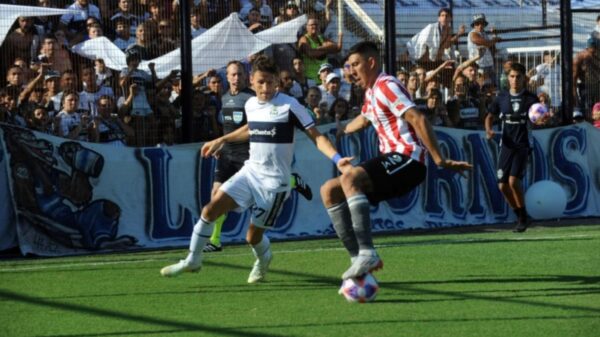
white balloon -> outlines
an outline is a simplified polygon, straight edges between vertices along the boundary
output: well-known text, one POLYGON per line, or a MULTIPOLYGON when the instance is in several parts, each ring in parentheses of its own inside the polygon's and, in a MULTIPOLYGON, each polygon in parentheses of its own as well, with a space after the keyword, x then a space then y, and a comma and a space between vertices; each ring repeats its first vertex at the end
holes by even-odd
POLYGON ((525 202, 528 214, 535 219, 550 219, 562 217, 566 208, 567 200, 567 194, 563 187, 557 183, 549 180, 543 180, 535 183, 528 188, 525 195, 525 202))

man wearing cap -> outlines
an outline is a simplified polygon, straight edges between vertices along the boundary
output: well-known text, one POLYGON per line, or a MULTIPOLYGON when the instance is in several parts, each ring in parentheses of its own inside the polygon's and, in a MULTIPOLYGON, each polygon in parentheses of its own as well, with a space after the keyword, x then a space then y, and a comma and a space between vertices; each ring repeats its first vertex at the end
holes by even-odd
POLYGON ((343 33, 341 31, 338 36, 338 42, 336 43, 324 37, 320 32, 319 19, 315 16, 310 16, 306 25, 306 34, 301 37, 298 42, 298 50, 303 59, 305 66, 305 73, 306 77, 315 80, 319 85, 322 81, 317 75, 322 64, 327 62, 327 55, 340 52, 342 48, 343 33))
POLYGON ((334 69, 332 65, 328 63, 324 63, 320 65, 320 66, 317 73, 318 74, 318 78, 317 82, 320 83, 318 86, 321 91, 322 96, 323 94, 324 96, 327 90, 326 85, 325 86, 327 76, 332 73, 334 69))
POLYGON ((496 43, 501 40, 495 36, 490 39, 484 30, 488 23, 484 14, 481 13, 474 16, 471 25, 472 29, 468 36, 468 44, 467 46, 470 60, 472 58, 478 57, 481 53, 482 55, 476 62, 480 69, 482 69, 489 80, 490 83, 496 83, 496 78, 494 68, 494 61, 492 52, 495 48, 496 43))
POLYGON ((585 114, 590 112, 592 105, 600 100, 600 59, 598 53, 598 41, 590 37, 587 42, 586 48, 575 55, 573 63, 573 91, 575 106, 585 114))
POLYGON ((327 75, 325 82, 326 91, 323 95, 320 104, 323 104, 326 110, 324 111, 329 111, 334 101, 339 97, 339 93, 341 85, 341 79, 339 75, 334 72, 332 72, 327 75))

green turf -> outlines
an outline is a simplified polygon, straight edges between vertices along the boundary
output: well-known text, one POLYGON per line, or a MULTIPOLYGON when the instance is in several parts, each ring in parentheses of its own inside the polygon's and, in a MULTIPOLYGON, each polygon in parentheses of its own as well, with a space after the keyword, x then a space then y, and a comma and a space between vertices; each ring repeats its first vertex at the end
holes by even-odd
POLYGON ((246 246, 226 247, 223 252, 206 254, 203 270, 197 274, 186 274, 176 278, 159 277, 160 268, 183 257, 185 250, 46 259, 0 260, 0 336, 329 336, 475 336, 580 337, 600 335, 600 225, 557 227, 536 227, 520 235, 501 230, 456 234, 399 235, 375 238, 386 268, 376 273, 381 289, 375 302, 370 304, 349 304, 337 292, 341 274, 350 262, 337 240, 325 240, 277 243, 273 245, 274 259, 267 283, 249 285, 245 283, 254 259, 246 246))

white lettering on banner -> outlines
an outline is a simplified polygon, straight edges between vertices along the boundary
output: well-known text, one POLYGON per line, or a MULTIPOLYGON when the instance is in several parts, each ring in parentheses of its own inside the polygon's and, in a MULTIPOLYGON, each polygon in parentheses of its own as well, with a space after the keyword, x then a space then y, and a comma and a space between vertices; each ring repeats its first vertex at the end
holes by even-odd
MULTIPOLYGON (((5 149, 4 156, 0 151, 0 191, 12 191, 8 198, 15 203, 16 218, 0 206, 0 233, 16 228, 22 252, 50 256, 87 252, 180 246, 187 247, 193 221, 204 203, 209 199, 212 182, 212 165, 204 165, 197 155, 198 144, 174 146, 140 152, 132 148, 116 148, 101 144, 79 143, 0 124, 0 149, 5 149), (85 195, 63 196, 32 189, 35 181, 24 183, 16 179, 37 179, 32 175, 18 175, 11 169, 32 172, 40 169, 78 181, 85 187, 85 195), (25 193, 13 194, 15 184, 25 193)), ((436 128, 436 135, 448 157, 472 162, 474 166, 467 179, 429 163, 426 181, 406 196, 385 201, 372 208, 372 224, 374 232, 512 222, 514 218, 497 187, 496 173, 497 141, 488 142, 483 132, 443 128, 436 128)), ((600 174, 600 132, 588 123, 547 130, 535 130, 532 159, 523 183, 525 187, 535 181, 550 179, 562 185, 569 194, 565 217, 600 216, 600 184, 592 179, 600 174)), ((279 219, 269 234, 274 239, 292 240, 296 238, 335 235, 329 218, 318 195, 309 202, 294 192, 285 203, 279 219)), ((297 134, 293 171, 300 173, 313 191, 337 174, 334 164, 315 150, 311 140, 303 134, 297 134)), ((343 137, 337 146, 342 156, 352 155, 363 161, 372 157, 371 150, 377 146, 371 131, 343 137)), ((232 214, 223 226, 223 242, 243 242, 249 220, 247 212, 240 216, 232 214)), ((317 126, 324 135, 334 139, 336 131, 334 124, 317 126)), ((399 158, 392 158, 384 164, 391 170, 404 163, 399 158)), ((261 130, 261 136, 270 136, 273 130, 261 130)))

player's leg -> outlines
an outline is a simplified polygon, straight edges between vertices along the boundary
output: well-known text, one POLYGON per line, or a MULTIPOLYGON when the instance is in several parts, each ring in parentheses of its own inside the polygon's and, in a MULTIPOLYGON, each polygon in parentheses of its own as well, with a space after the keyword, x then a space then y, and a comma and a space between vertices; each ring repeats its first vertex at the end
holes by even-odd
POLYGON ((322 185, 321 190, 320 189, 322 201, 332 222, 332 224, 337 235, 348 252, 352 261, 355 259, 359 252, 359 246, 353 229, 350 211, 339 178, 329 179, 325 184, 322 185))
POLYGON ((514 164, 515 154, 515 150, 504 148, 506 147, 501 147, 498 159, 498 168, 497 173, 498 185, 499 189, 503 195, 509 206, 513 209, 518 220, 521 219, 521 211, 513 193, 511 189, 509 181, 514 164))
MULTIPOLYGON (((214 228, 211 236, 205 247, 203 248, 203 252, 213 252, 222 251, 222 246, 220 240, 222 226, 228 214, 223 214, 216 219, 214 224, 214 228)), ((220 181, 214 181, 213 186, 211 194, 211 198, 214 198, 219 189, 222 184, 220 181)))
POLYGON ((166 276, 176 276, 184 272, 195 272, 200 270, 202 262, 202 249, 210 237, 213 230, 215 220, 221 215, 238 207, 238 205, 232 197, 220 190, 202 210, 200 218, 193 228, 189 248, 189 252, 186 258, 175 264, 164 267, 161 271, 161 275, 166 276))
POLYGON ((255 185, 253 191, 255 204, 252 208, 252 219, 246 238, 251 247, 256 259, 251 272, 248 278, 248 283, 255 283, 264 280, 273 256, 270 247, 270 239, 264 234, 265 230, 273 227, 277 218, 281 212, 285 201, 289 195, 289 191, 281 191, 279 192, 262 190, 255 185))
POLYGON ((524 232, 527 228, 529 224, 529 221, 524 199, 524 194, 521 182, 526 170, 529 154, 529 149, 520 149, 514 153, 508 184, 513 198, 515 202, 515 208, 518 218, 518 222, 513 231, 516 232, 524 232))

